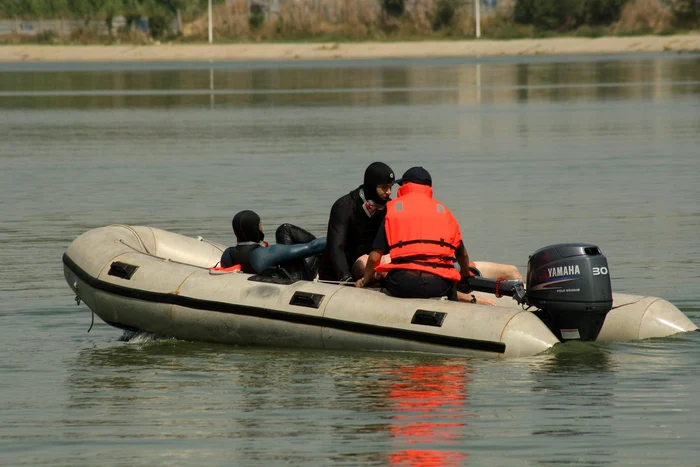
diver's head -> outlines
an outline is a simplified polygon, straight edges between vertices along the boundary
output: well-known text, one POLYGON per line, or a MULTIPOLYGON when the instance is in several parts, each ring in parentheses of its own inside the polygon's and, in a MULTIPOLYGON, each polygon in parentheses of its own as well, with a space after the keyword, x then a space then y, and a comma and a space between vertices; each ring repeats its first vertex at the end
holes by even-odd
POLYGON ((392 186, 395 182, 394 172, 387 164, 380 162, 374 162, 367 167, 364 175, 363 190, 366 198, 373 201, 378 204, 385 205, 390 199, 392 186))
POLYGON ((264 233, 262 229, 262 225, 258 214, 251 210, 245 210, 237 213, 232 220, 232 227, 238 242, 252 242, 259 243, 263 241, 264 237, 264 233))

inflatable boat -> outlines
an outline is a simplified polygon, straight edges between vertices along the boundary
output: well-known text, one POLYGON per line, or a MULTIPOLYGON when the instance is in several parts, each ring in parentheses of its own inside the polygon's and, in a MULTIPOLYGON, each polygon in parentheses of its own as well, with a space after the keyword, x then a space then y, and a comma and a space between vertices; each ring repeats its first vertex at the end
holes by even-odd
POLYGON ((468 284, 475 294, 498 296, 496 307, 434 299, 408 299, 391 297, 381 289, 361 288, 315 280, 296 280, 277 273, 274 268, 255 274, 214 270, 226 246, 197 237, 193 238, 154 228, 142 226, 112 225, 91 230, 75 238, 63 256, 64 274, 80 305, 81 300, 107 324, 124 330, 141 331, 184 340, 213 342, 226 344, 331 349, 422 352, 490 357, 523 357, 541 353, 565 340, 627 341, 672 335, 698 328, 674 305, 658 297, 612 294, 607 264, 599 249, 590 245, 566 244, 543 249, 529 258, 527 284, 476 277, 468 284))

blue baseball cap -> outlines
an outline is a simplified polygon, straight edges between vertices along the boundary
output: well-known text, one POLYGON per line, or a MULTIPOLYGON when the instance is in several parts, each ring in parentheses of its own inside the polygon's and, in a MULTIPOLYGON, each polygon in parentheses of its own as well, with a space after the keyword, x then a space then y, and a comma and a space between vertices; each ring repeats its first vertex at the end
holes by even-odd
POLYGON ((432 186, 432 180, 431 176, 427 170, 420 166, 416 166, 409 169, 403 174, 402 178, 396 180, 396 183, 402 185, 406 183, 414 183, 423 185, 432 186))

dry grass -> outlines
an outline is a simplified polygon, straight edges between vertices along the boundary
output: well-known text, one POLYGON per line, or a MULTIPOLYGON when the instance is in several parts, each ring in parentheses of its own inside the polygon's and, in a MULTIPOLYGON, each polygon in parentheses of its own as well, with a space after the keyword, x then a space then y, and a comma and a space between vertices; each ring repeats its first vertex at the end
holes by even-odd
MULTIPOLYGON (((349 40, 407 40, 447 38, 474 38, 476 29, 471 2, 462 5, 456 0, 405 0, 405 13, 396 19, 381 11, 379 0, 279 0, 279 10, 271 12, 264 8, 264 16, 251 15, 249 8, 251 0, 233 0, 214 6, 214 36, 217 41, 310 40, 338 41, 349 40), (454 12, 453 17, 445 16, 444 2, 449 2, 454 12), (261 25, 256 21, 262 19, 261 25)), ((665 0, 631 0, 624 6, 618 23, 593 27, 585 25, 570 33, 575 36, 598 37, 611 34, 668 33, 682 1, 684 6, 696 0, 668 0, 670 6, 664 6, 665 0)), ((481 30, 483 38, 510 39, 556 35, 555 31, 538 30, 532 25, 515 24, 513 18, 514 0, 499 0, 499 8, 496 12, 482 14, 481 30)), ((112 37, 101 35, 89 28, 84 28, 70 37, 46 36, 25 39, 18 36, 0 37, 0 43, 38 42, 43 43, 127 43, 144 44, 152 41, 146 34, 135 30, 112 37)), ((208 35, 208 18, 205 11, 193 21, 184 24, 182 37, 186 40, 205 41, 208 35)), ((266 5, 269 0, 252 0, 266 5)))
POLYGON ((343 17, 339 21, 341 25, 341 30, 347 37, 360 38, 376 38, 380 32, 379 22, 380 16, 375 0, 357 0, 354 2, 344 2, 345 7, 343 13, 343 17))
POLYGON ((411 5, 407 5, 405 16, 398 31, 399 35, 410 36, 428 36, 432 35, 432 15, 436 8, 436 0, 417 0, 411 5))
POLYGON ((100 32, 95 27, 82 27, 75 30, 69 35, 65 36, 61 36, 52 31, 45 31, 35 36, 11 34, 0 36, 0 44, 9 45, 15 45, 31 43, 35 43, 53 45, 60 45, 73 44, 77 45, 112 44, 130 44, 141 45, 150 44, 154 42, 150 35, 138 29, 134 28, 130 30, 120 32, 112 36, 107 35, 100 32))
POLYGON ((263 27, 266 32, 270 33, 274 32, 274 36, 280 36, 296 38, 305 37, 315 37, 334 34, 335 26, 325 20, 320 11, 315 11, 308 2, 286 2, 281 5, 275 22, 267 20, 263 27))
POLYGON ((659 0, 635 0, 626 4, 622 10, 620 20, 612 28, 614 32, 619 33, 644 32, 660 32, 670 27, 672 22, 672 14, 667 7, 663 6, 659 0))
MULTIPOLYGON (((239 0, 231 5, 215 5, 212 12, 213 22, 213 30, 215 37, 224 37, 231 38, 251 35, 248 21, 249 17, 248 9, 245 0, 239 0)), ((189 23, 183 25, 183 36, 188 38, 199 39, 205 39, 208 35, 208 16, 205 14, 199 18, 189 23)))
POLYGON ((493 15, 487 16, 482 18, 481 30, 484 37, 499 39, 515 39, 529 37, 533 37, 536 33, 534 26, 528 25, 516 24, 513 19, 513 15, 512 11, 506 10, 500 10, 493 15))
MULTIPOLYGON (((383 40, 430 39, 450 37, 463 38, 474 38, 476 27, 471 3, 456 10, 449 24, 442 25, 439 30, 434 31, 434 22, 439 0, 407 0, 405 13, 397 19, 381 12, 378 0, 338 0, 321 5, 309 0, 288 0, 280 1, 279 11, 273 13, 267 12, 262 25, 256 30, 250 29, 248 5, 246 0, 238 0, 232 5, 217 5, 214 11, 214 34, 216 39, 241 40, 383 40)), ((505 1, 496 13, 482 15, 481 31, 484 37, 507 39, 531 37, 535 34, 534 27, 513 24, 513 4, 505 1)), ((184 26, 183 35, 186 39, 201 40, 207 38, 207 16, 205 14, 196 20, 184 26)))
POLYGON ((31 42, 25 38, 27 36, 22 36, 17 34, 8 34, 0 36, 0 45, 18 45, 24 43, 31 42))
MULTIPOLYGON (((452 21, 451 34, 457 37, 475 37, 476 31, 476 27, 474 15, 471 7, 467 7, 465 6, 456 11, 455 16, 452 21)), ((482 25, 483 27, 483 20, 482 25)))
POLYGON ((115 39, 115 43, 118 44, 124 43, 131 44, 144 45, 149 44, 154 42, 150 35, 143 31, 134 27, 129 30, 123 31, 118 34, 115 39))
POLYGON ((101 44, 112 42, 112 38, 110 36, 101 34, 99 30, 95 27, 89 26, 83 26, 72 31, 70 35, 70 43, 84 45, 100 43, 101 44))
MULTIPOLYGON (((215 22, 214 27, 215 37, 220 39, 249 40, 349 39, 365 40, 370 39, 395 39, 451 37, 473 37, 475 33, 475 25, 471 7, 466 6, 457 10, 451 24, 438 31, 433 31, 433 20, 437 0, 417 0, 406 4, 406 12, 399 18, 390 17, 380 11, 376 0, 357 0, 351 1, 339 0, 328 9, 315 9, 313 3, 305 0, 290 0, 280 3, 280 9, 273 15, 267 15, 262 25, 258 30, 252 31, 249 26, 249 14, 245 0, 239 0, 232 6, 220 5, 215 8, 214 14, 215 22)), ((183 27, 183 37, 193 39, 204 39, 207 35, 207 15, 203 16, 183 27)))
MULTIPOLYGON (((305 1, 290 1, 282 2, 278 11, 272 14, 267 11, 262 25, 258 29, 250 30, 250 14, 245 0, 239 0, 232 5, 217 5, 213 13, 215 37, 220 39, 247 40, 286 39, 308 39, 329 37, 360 38, 376 38, 376 33, 379 28, 379 13, 374 0, 360 0, 338 3, 331 12, 315 9, 312 3, 305 1)), ((206 39, 208 24, 207 14, 183 26, 183 37, 193 39, 206 39)))

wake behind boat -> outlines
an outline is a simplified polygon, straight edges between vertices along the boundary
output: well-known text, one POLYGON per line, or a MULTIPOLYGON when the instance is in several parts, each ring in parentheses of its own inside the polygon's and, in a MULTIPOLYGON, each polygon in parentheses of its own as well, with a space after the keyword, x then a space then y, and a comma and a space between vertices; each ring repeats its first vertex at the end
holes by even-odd
POLYGON ((525 293, 524 284, 474 279, 474 288, 484 294, 492 291, 513 296, 498 298, 496 307, 434 299, 408 299, 392 297, 378 289, 359 289, 337 284, 288 279, 274 269, 255 275, 213 270, 226 246, 145 226, 114 225, 90 230, 73 241, 63 257, 65 278, 77 297, 105 322, 120 329, 140 331, 186 340, 245 345, 331 349, 409 351, 491 357, 518 357, 538 354, 565 340, 626 341, 665 336, 698 329, 678 308, 661 298, 610 293, 607 263, 597 247, 582 245, 563 245, 541 250, 533 256, 539 274, 527 274, 534 279, 525 293), (566 263, 548 264, 560 252, 566 263), (524 305, 535 306, 534 312, 524 309, 524 305), (578 290, 570 282, 578 280, 578 290))

